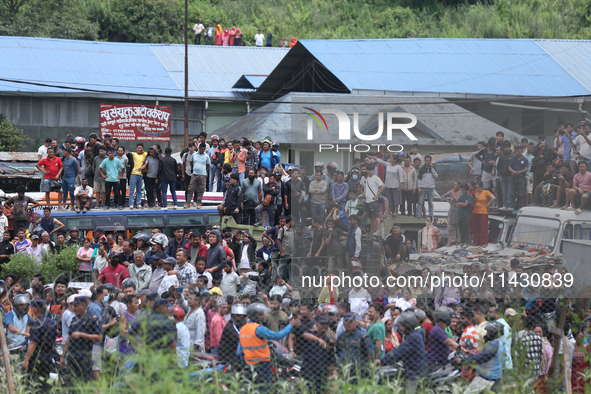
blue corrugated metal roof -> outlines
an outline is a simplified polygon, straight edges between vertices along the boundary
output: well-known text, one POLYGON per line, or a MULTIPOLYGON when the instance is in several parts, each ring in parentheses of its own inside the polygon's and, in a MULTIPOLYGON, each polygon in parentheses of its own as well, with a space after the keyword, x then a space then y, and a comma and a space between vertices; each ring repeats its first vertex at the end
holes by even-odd
POLYGON ((359 89, 399 92, 423 92, 522 96, 546 96, 550 97, 584 95, 591 93, 591 67, 579 60, 588 58, 591 53, 591 41, 514 39, 475 39, 420 38, 414 39, 356 40, 304 40, 298 41, 351 91, 359 89))
MULTIPOLYGON (((0 81, 0 91, 19 91, 49 93, 82 92, 76 88, 118 93, 157 96, 184 97, 184 45, 117 43, 65 40, 25 37, 0 37, 0 78, 13 80, 18 82, 0 81), (22 82, 34 82, 42 85, 27 84, 22 82)), ((233 84, 244 74, 269 74, 287 53, 287 49, 275 48, 201 46, 189 45, 189 97, 209 97, 218 98, 247 96, 247 92, 232 91, 233 84)))
POLYGON ((268 75, 244 75, 233 85, 233 89, 247 89, 254 90, 258 88, 264 81, 268 75))
MULTIPOLYGON (((235 97, 242 94, 232 91, 232 86, 243 74, 269 74, 289 51, 283 48, 216 46, 189 46, 189 95, 193 97, 235 97)), ((184 88, 184 45, 152 45, 152 51, 177 85, 184 88)))

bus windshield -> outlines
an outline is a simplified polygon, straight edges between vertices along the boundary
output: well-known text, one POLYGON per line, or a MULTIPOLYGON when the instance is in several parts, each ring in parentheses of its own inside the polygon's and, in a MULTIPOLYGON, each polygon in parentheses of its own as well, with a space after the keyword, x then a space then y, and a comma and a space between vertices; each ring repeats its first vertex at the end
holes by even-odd
POLYGON ((518 246, 519 249, 527 249, 534 248, 538 249, 545 248, 550 252, 553 252, 559 236, 560 225, 560 221, 552 219, 523 216, 518 216, 509 245, 509 247, 518 246))

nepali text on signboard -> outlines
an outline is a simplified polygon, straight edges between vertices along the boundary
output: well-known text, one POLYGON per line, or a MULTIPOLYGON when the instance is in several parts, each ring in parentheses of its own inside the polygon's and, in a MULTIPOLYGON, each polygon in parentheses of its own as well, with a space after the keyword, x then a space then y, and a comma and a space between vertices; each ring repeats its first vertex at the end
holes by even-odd
POLYGON ((112 138, 117 138, 121 141, 170 141, 170 125, 171 107, 166 105, 132 105, 100 104, 100 135, 102 139, 106 134, 110 134, 112 138))

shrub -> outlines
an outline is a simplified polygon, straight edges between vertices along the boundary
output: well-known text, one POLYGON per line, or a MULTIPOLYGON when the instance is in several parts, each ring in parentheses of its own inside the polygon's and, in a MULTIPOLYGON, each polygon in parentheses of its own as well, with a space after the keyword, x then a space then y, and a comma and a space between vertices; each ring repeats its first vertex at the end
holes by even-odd
POLYGON ((32 257, 25 253, 18 253, 11 256, 9 262, 2 265, 2 275, 5 276, 8 274, 14 274, 24 279, 30 280, 37 271, 36 260, 32 257))
POLYGON ((35 273, 39 273, 43 274, 48 282, 52 281, 60 275, 64 275, 68 277, 76 276, 78 273, 78 268, 79 264, 76 255, 78 248, 77 246, 67 246, 59 255, 44 254, 42 258, 42 264, 37 266, 34 258, 24 253, 15 254, 10 257, 10 261, 2 266, 2 275, 15 274, 24 279, 31 280, 35 273))

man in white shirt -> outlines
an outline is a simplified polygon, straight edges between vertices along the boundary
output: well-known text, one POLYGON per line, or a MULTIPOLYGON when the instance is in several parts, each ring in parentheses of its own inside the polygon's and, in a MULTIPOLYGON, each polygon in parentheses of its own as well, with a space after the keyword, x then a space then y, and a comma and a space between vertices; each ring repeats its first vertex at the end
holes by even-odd
MULTIPOLYGON (((162 296, 163 293, 169 290, 171 286, 180 287, 180 282, 179 284, 178 278, 176 274, 166 274, 162 279, 158 291, 159 296, 162 296)), ((169 257, 163 260, 163 268, 165 272, 169 272, 173 270, 176 264, 176 259, 172 257, 169 257)))
POLYGON ((202 308, 201 307, 201 300, 199 294, 191 292, 188 297, 188 305, 190 309, 184 320, 185 324, 189 330, 191 342, 191 347, 198 351, 204 351, 204 341, 206 330, 206 318, 202 308))
POLYGON ((359 287, 354 287, 349 293, 349 300, 350 308, 351 312, 355 313, 359 320, 363 320, 363 315, 368 312, 371 301, 371 296, 365 288, 359 287))
POLYGON ((196 24, 195 24, 193 29, 195 33, 195 45, 199 45, 201 40, 202 33, 204 29, 204 27, 198 19, 196 24))
POLYGON ((226 266, 223 271, 222 281, 221 282, 220 289, 224 296, 231 296, 236 297, 238 291, 241 285, 240 278, 236 272, 232 272, 233 266, 231 260, 228 260, 226 266))
POLYGON ((361 183, 364 187, 364 194, 360 197, 365 197, 365 204, 367 215, 370 219, 370 233, 376 236, 380 235, 379 231, 381 227, 379 199, 385 189, 385 185, 377 175, 374 175, 375 167, 376 166, 372 163, 361 165, 363 177, 361 183))
POLYGON ((47 138, 44 143, 38 150, 38 161, 39 161, 47 157, 48 156, 47 151, 47 149, 51 146, 52 140, 51 138, 47 138))
POLYGON ((69 329, 72 321, 75 316, 74 310, 72 304, 76 297, 78 297, 78 294, 73 294, 68 297, 67 301, 68 307, 62 315, 62 336, 65 342, 68 338, 69 334, 69 329))
POLYGON ((265 36, 262 34, 260 28, 258 31, 258 35, 257 33, 254 38, 255 42, 255 45, 258 47, 263 47, 264 45, 265 36))
POLYGON ((74 191, 76 210, 77 213, 80 213, 82 208, 82 212, 85 213, 92 208, 92 203, 93 189, 89 185, 88 178, 83 178, 81 182, 81 186, 76 187, 74 191))
POLYGON ((591 123, 586 123, 582 131, 579 128, 579 135, 574 139, 575 153, 579 155, 579 162, 583 161, 587 162, 589 168, 589 163, 591 163, 591 141, 589 137, 589 134, 591 130, 591 123))

